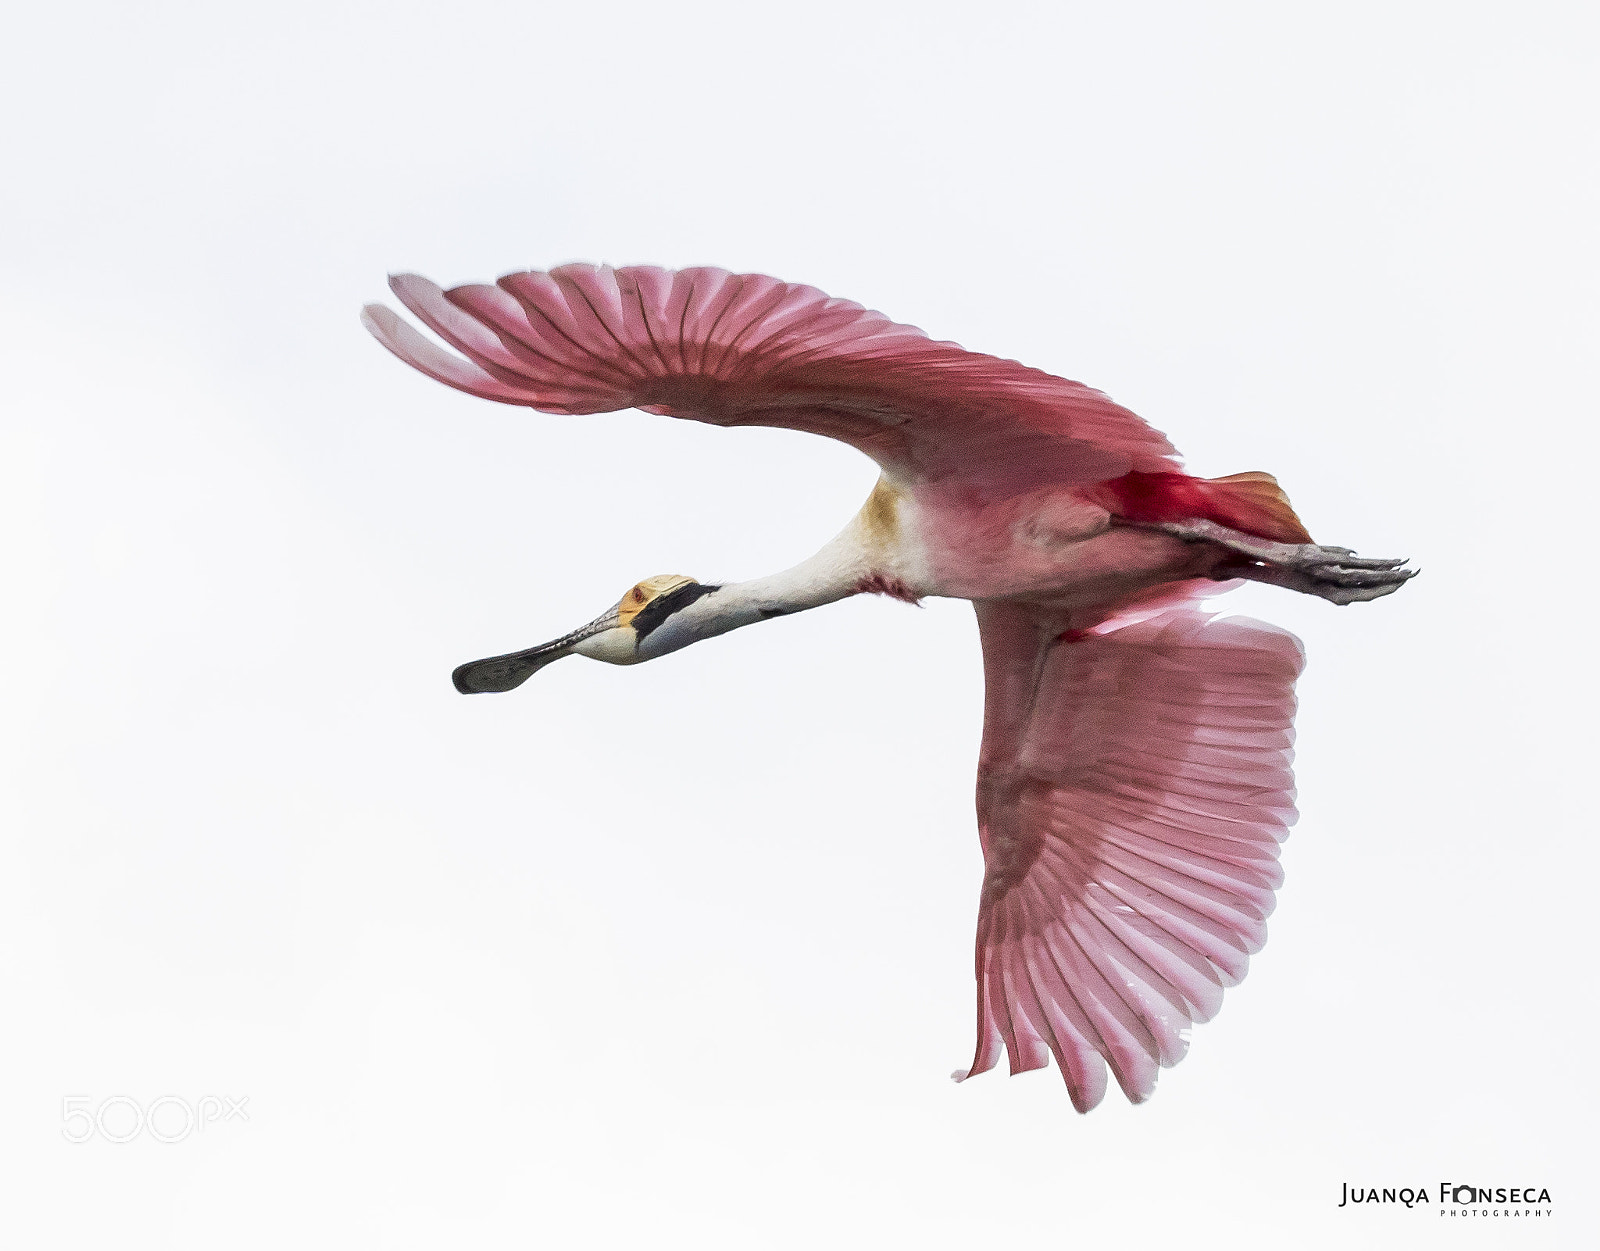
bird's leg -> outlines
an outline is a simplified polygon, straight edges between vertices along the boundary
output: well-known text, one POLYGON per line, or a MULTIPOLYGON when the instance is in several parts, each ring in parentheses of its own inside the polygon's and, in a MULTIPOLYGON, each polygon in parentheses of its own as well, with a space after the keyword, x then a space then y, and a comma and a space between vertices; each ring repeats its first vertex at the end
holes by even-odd
POLYGON ((1215 580, 1244 578, 1311 594, 1341 605, 1374 599, 1394 592, 1419 571, 1405 568, 1405 559, 1361 558, 1347 548, 1309 544, 1292 544, 1263 539, 1206 519, 1190 519, 1181 521, 1143 524, 1137 527, 1165 532, 1191 543, 1209 543, 1225 549, 1234 557, 1221 563, 1210 575, 1215 580))

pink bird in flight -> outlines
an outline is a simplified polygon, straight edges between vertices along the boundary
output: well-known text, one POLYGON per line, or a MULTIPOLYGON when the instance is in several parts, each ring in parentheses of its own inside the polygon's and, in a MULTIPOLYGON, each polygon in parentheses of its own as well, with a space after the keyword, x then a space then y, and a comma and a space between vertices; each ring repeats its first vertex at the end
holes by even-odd
POLYGON ((1105 1095, 1107 1065, 1130 1101, 1142 1102, 1187 1048, 1190 1023, 1210 1020, 1261 944, 1281 875, 1277 849, 1293 820, 1292 723, 1303 648, 1291 633, 1247 618, 1212 618, 1195 601, 1228 579, 1262 581, 1343 604, 1389 595, 1415 573, 1400 560, 1359 558, 1348 549, 1315 545, 1273 478, 1261 472, 1205 481, 1185 474, 1168 439, 1097 390, 1006 360, 967 351, 812 288, 718 269, 569 266, 445 290, 416 275, 390 278, 397 299, 458 354, 443 350, 384 305, 367 306, 362 320, 388 350, 426 375, 474 396, 562 415, 633 409, 724 426, 775 426, 835 437, 873 458, 882 474, 858 515, 813 557, 786 571, 742 583, 714 584, 675 574, 644 579, 594 621, 543 646, 465 664, 452 675, 462 693, 510 691, 546 664, 572 653, 617 664, 641 663, 741 627, 863 593, 971 599, 979 621, 986 690, 976 809, 985 862, 976 946, 978 1042, 967 1076, 993 1067, 1005 1047, 1013 1073, 1057 1063, 1076 1109, 1088 1112, 1105 1095))

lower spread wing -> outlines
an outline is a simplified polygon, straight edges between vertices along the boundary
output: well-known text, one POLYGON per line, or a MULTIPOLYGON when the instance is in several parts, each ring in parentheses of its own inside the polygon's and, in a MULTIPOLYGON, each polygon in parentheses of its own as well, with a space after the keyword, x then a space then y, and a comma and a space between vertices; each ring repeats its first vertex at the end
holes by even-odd
POLYGON ((978 605, 988 691, 977 804, 986 864, 977 941, 979 1039, 971 1073, 995 1065, 1003 1041, 1013 1073, 1045 1066, 1053 1052, 1077 1109, 1087 1111, 1104 1097, 1107 1064, 1130 1100, 1140 1102, 1153 1091, 1159 1071, 1183 1057, 1191 1022, 1210 1020, 1265 939, 1265 921, 1281 878, 1277 848, 1295 818, 1291 769, 1295 681, 1304 663, 1300 642, 1286 632, 1248 619, 1214 619, 1184 608, 1077 642, 1059 640, 1048 617, 1024 605, 978 605))
POLYGON ((567 265, 548 272, 510 273, 493 285, 466 285, 446 291, 415 275, 394 276, 390 286, 405 306, 459 354, 444 351, 383 305, 364 309, 365 325, 391 352, 433 378, 476 396, 557 413, 595 413, 632 407, 722 425, 761 425, 800 429, 843 440, 904 475, 924 480, 953 475, 1003 488, 1009 478, 1067 483, 1108 480, 1131 470, 1173 470, 1176 455, 1164 436, 1096 390, 1018 364, 928 339, 924 332, 806 286, 708 268, 668 271, 656 268, 567 265))

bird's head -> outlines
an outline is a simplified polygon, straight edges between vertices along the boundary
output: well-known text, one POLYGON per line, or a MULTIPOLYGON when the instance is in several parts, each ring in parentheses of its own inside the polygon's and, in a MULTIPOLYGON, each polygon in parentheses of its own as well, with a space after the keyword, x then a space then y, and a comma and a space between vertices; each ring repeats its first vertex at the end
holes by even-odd
MULTIPOLYGON (((701 636, 681 614, 720 586, 702 584, 685 575, 667 574, 644 579, 629 589, 615 605, 591 622, 551 642, 519 652, 470 662, 457 668, 452 675, 457 690, 465 694, 510 691, 546 665, 571 653, 614 664, 634 664, 674 651, 701 636)), ((698 619, 704 613, 691 613, 698 619)))

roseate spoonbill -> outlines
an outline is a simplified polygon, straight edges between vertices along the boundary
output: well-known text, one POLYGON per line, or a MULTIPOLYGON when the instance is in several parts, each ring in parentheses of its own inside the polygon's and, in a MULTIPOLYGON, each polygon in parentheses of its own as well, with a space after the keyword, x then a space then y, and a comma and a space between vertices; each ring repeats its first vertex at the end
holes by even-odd
POLYGON ((780 426, 839 438, 877 461, 882 474, 859 514, 814 556, 784 573, 725 585, 673 574, 644 579, 591 623, 545 645, 460 666, 453 679, 461 693, 510 691, 548 663, 573 653, 616 664, 637 664, 743 626, 865 592, 974 601, 987 686, 976 808, 984 859, 976 951, 978 1046, 967 1075, 993 1067, 1004 1044, 1013 1073, 1056 1063, 1080 1112, 1102 1100, 1108 1065, 1130 1101, 1147 1099, 1160 1071, 1184 1055, 1190 1022, 1209 1020, 1262 943, 1280 872, 1277 847, 1295 816, 1290 761, 1300 641, 1281 629, 1246 619, 1216 619, 1195 609, 1195 598, 1224 579, 1263 581, 1345 604, 1392 593, 1414 573, 1401 562, 1314 544, 1272 476, 1252 472, 1208 481, 1185 475, 1167 438, 1096 390, 1009 361, 974 353, 809 287, 714 269, 568 266, 444 290, 417 275, 390 278, 398 300, 460 355, 442 349, 381 304, 364 309, 364 324, 389 351, 430 377, 478 397, 564 415, 633 409, 720 425, 780 426))

